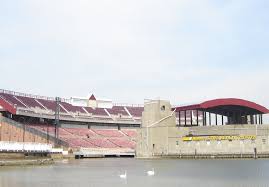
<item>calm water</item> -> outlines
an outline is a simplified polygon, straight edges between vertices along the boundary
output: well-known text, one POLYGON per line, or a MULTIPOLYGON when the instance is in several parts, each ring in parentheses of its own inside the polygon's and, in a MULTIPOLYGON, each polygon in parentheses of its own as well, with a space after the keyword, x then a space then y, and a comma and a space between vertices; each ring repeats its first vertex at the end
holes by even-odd
POLYGON ((61 161, 51 166, 26 167, 20 168, 18 167, 0 168, 0 187, 26 187, 30 186, 39 187, 49 186, 54 187, 65 187, 100 186, 104 187, 132 186, 140 187, 145 186, 164 187, 177 187, 182 186, 186 187, 201 186, 211 187, 220 186, 269 186, 269 160, 176 160, 172 159, 162 160, 140 160, 129 158, 110 158, 108 159, 90 159, 67 161, 61 161), (146 175, 146 171, 155 168, 155 176, 150 177, 146 175), (127 179, 120 179, 118 175, 126 170, 127 172, 127 179))

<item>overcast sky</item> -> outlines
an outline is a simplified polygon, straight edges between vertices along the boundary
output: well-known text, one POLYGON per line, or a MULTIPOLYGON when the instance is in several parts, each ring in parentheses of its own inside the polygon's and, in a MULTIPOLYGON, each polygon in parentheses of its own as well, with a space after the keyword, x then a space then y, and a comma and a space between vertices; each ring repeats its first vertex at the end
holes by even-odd
POLYGON ((137 0, 33 0, 0 0, 0 88, 29 93, 56 97, 86 96, 92 92, 98 97, 111 99, 115 102, 126 103, 143 103, 144 98, 158 98, 169 99, 173 104, 192 103, 198 101, 223 97, 236 97, 250 100, 269 107, 269 12, 269 0, 137 0))

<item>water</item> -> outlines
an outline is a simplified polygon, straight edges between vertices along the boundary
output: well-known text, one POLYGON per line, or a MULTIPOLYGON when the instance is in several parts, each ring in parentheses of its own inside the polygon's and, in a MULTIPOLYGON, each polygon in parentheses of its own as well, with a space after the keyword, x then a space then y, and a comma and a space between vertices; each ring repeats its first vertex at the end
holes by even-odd
POLYGON ((184 186, 191 187, 204 186, 208 187, 225 186, 245 187, 252 186, 269 186, 269 160, 178 160, 174 159, 152 160, 141 160, 130 158, 107 158, 105 159, 91 159, 64 161, 60 161, 53 165, 49 166, 15 167, 10 167, 0 168, 0 187, 27 187, 31 186, 38 187, 43 187, 47 186, 54 187, 80 187, 85 186, 93 187, 97 186, 106 187, 112 187, 131 186, 140 187, 144 186, 165 187, 177 187, 184 186), (150 177, 146 175, 146 171, 151 170, 153 167, 155 171, 155 176, 150 177), (123 179, 119 178, 119 174, 124 173, 125 169, 127 172, 127 179, 123 179))

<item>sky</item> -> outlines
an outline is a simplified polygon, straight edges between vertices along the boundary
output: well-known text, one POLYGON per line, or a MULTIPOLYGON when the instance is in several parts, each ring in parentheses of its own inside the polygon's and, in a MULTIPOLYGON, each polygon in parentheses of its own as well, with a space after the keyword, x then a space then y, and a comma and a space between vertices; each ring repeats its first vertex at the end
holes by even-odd
POLYGON ((98 97, 110 99, 118 103, 131 103, 142 104, 145 99, 161 98, 170 100, 173 105, 192 103, 218 98, 229 97, 246 99, 263 105, 269 108, 268 72, 269 68, 269 0, 263 0, 137 0, 133 1, 127 0, 45 0, 0 0, 0 88, 15 91, 48 96, 70 97, 74 96, 85 97, 92 93, 98 97))

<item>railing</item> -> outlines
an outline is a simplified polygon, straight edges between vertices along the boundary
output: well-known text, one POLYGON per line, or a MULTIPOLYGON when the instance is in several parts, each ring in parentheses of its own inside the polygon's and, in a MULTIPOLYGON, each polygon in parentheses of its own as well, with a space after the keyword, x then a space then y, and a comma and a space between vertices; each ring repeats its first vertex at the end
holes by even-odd
MULTIPOLYGON (((118 122, 113 120, 112 118, 108 116, 94 115, 91 113, 88 114, 84 113, 72 113, 74 112, 66 113, 62 113, 61 111, 60 115, 60 119, 62 120, 66 120, 86 122, 96 122, 100 121, 101 122, 105 121, 110 120, 116 123, 118 122)), ((28 115, 34 117, 38 117, 45 118, 54 119, 55 115, 55 113, 51 110, 40 110, 37 112, 33 109, 29 109, 18 107, 17 108, 17 114, 22 115, 28 115)), ((131 123, 132 120, 133 122, 132 118, 129 118, 131 123)), ((137 118, 135 119, 139 119, 141 118, 137 118)), ((121 121, 123 120, 119 120, 117 121, 121 121)))
MULTIPOLYGON (((39 95, 29 94, 18 92, 2 89, 0 89, 0 93, 4 93, 16 96, 28 97, 36 99, 42 99, 46 100, 55 101, 55 97, 41 96, 39 95)), ((113 106, 118 106, 135 107, 144 107, 144 105, 142 104, 135 104, 119 103, 113 103, 113 106)), ((65 102, 70 103, 71 99, 64 98, 60 98, 62 102, 65 102)))
POLYGON ((134 104, 120 103, 113 103, 113 106, 117 106, 128 107, 144 107, 144 105, 142 104, 134 104))
POLYGON ((45 139, 47 139, 47 138, 52 141, 55 142, 57 142, 55 143, 63 146, 68 147, 68 143, 53 136, 44 132, 38 130, 30 127, 26 125, 19 123, 15 121, 2 116, 0 116, 0 122, 4 122, 10 124, 8 125, 12 125, 18 128, 23 129, 26 131, 41 137, 45 139))
POLYGON ((216 126, 198 127, 194 127, 190 129, 190 133, 195 136, 204 135, 249 135, 264 136, 268 135, 269 131, 269 126, 267 125, 249 125, 245 126, 239 125, 225 125, 223 126, 216 126))
MULTIPOLYGON (((18 92, 12 91, 1 89, 0 88, 0 93, 4 93, 12 95, 17 96, 27 97, 35 99, 42 99, 44 100, 55 101, 55 97, 42 96, 38 95, 29 94, 18 92)), ((62 102, 68 102, 69 100, 70 99, 60 98, 62 102)))

